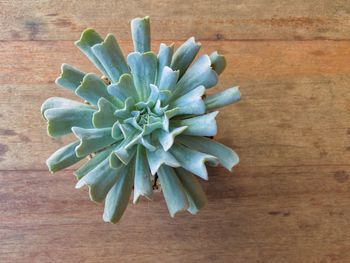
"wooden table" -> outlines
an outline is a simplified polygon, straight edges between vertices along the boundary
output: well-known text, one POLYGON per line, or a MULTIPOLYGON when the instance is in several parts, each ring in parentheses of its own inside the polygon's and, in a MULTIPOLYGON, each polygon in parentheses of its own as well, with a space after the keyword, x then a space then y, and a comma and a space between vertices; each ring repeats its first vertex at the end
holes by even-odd
POLYGON ((0 262, 279 262, 350 262, 350 2, 346 0, 214 0, 177 1, 173 0, 131 1, 88 1, 0 0, 0 7, 0 262), (202 52, 217 50, 227 56, 228 67, 222 76, 217 91, 236 84, 241 87, 242 99, 239 103, 224 108, 218 116, 219 133, 216 139, 236 149, 242 161, 232 174, 221 168, 209 169, 210 180, 203 184, 209 199, 209 206, 198 215, 180 214, 171 220, 162 196, 151 202, 142 200, 137 206, 130 204, 120 224, 116 225, 102 223, 102 205, 90 201, 86 190, 74 190, 75 180, 71 169, 50 176, 44 162, 52 152, 73 138, 54 140, 47 137, 45 124, 39 113, 41 103, 50 96, 72 97, 69 92, 55 86, 54 81, 60 70, 60 64, 64 62, 78 66, 86 71, 94 70, 91 65, 73 44, 85 27, 93 27, 104 35, 111 31, 116 35, 124 51, 131 51, 129 23, 133 17, 151 15, 153 47, 156 51, 161 42, 178 44, 192 35, 202 42, 202 52))

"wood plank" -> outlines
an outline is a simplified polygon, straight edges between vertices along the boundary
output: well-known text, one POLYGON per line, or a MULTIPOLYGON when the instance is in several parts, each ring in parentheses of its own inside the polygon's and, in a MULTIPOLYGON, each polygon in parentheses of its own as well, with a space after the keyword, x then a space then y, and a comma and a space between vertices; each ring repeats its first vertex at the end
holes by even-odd
MULTIPOLYGON (((269 166, 348 165, 350 154, 349 130, 350 126, 349 112, 350 94, 348 90, 350 82, 350 65, 348 61, 350 50, 349 41, 332 42, 328 41, 265 42, 203 41, 204 51, 218 50, 226 55, 229 67, 224 73, 216 90, 220 90, 233 84, 241 86, 242 101, 223 109, 218 116, 219 133, 217 139, 236 149, 241 157, 241 165, 245 167, 252 166, 269 166)), ((52 42, 24 42, 1 43, 0 49, 2 60, 0 72, 0 85, 2 93, 0 100, 0 112, 2 119, 0 126, 0 170, 46 169, 44 162, 53 151, 72 139, 72 137, 56 140, 50 139, 46 134, 46 126, 39 113, 41 103, 50 96, 60 96, 74 98, 69 92, 54 86, 53 81, 59 73, 59 66, 63 61, 78 66, 85 70, 92 70, 90 64, 71 43, 66 41, 52 42)), ((125 50, 131 50, 130 42, 121 41, 125 50)))
POLYGON ((315 167, 263 167, 259 169, 237 168, 235 176, 226 176, 221 169, 211 169, 211 179, 203 185, 210 201, 208 207, 195 217, 187 214, 178 214, 174 220, 169 217, 163 198, 159 193, 153 203, 143 200, 136 206, 130 204, 120 224, 114 225, 103 223, 101 219, 102 205, 90 202, 86 190, 73 190, 75 180, 69 171, 53 177, 47 172, 0 172, 0 184, 7 187, 0 187, 0 262, 24 262, 30 258, 33 262, 153 262, 158 257, 163 262, 231 262, 275 262, 350 262, 350 238, 346 230, 350 228, 348 196, 350 168, 341 166, 336 174, 332 167, 315 167))
POLYGON ((350 2, 346 0, 339 0, 335 2, 331 0, 314 0, 310 1, 300 0, 289 1, 285 0, 236 0, 232 1, 222 0, 213 1, 205 0, 184 1, 180 0, 153 0, 129 1, 125 3, 118 1, 104 1, 92 0, 82 3, 77 1, 61 0, 48 0, 26 1, 12 0, 10 1, 1 1, 0 18, 0 40, 77 40, 83 28, 92 27, 104 34, 111 32, 116 34, 119 39, 130 39, 129 22, 132 18, 139 16, 150 15, 152 20, 152 35, 154 39, 186 39, 193 35, 200 39, 214 40, 229 39, 278 39, 282 40, 309 39, 349 39, 350 33, 350 2))

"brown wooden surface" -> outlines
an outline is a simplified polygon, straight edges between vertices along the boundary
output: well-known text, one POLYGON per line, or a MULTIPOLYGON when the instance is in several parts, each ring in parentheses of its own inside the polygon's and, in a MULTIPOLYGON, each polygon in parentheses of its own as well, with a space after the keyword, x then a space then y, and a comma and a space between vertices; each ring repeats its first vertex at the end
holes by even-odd
POLYGON ((176 1, 13 1, 0 1, 0 262, 269 262, 350 262, 350 91, 350 1, 319 0, 271 1, 264 0, 176 1), (55 86, 53 81, 59 73, 60 64, 66 62, 88 71, 94 70, 88 61, 73 44, 85 27, 94 27, 102 33, 114 32, 125 52, 131 50, 129 22, 134 16, 150 15, 152 24, 153 49, 157 50, 161 41, 178 43, 193 35, 202 42, 203 52, 219 51, 227 57, 228 67, 222 76, 216 91, 235 84, 241 87, 242 101, 223 109, 218 116, 219 132, 217 139, 234 148, 240 154, 241 162, 232 175, 221 168, 209 168, 210 181, 203 183, 209 200, 209 206, 198 215, 178 214, 175 219, 170 219, 162 196, 158 194, 154 202, 142 200, 137 206, 130 204, 120 224, 113 225, 102 222, 102 205, 90 201, 86 190, 74 190, 75 180, 71 169, 51 176, 43 163, 51 153, 72 138, 53 140, 46 136, 45 124, 39 113, 41 103, 50 96, 73 97, 70 93, 55 86))

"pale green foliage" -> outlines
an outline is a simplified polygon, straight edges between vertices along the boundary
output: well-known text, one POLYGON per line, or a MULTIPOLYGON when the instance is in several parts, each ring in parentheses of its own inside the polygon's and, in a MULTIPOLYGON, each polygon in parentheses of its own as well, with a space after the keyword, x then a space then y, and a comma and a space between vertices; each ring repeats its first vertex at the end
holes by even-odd
POLYGON ((135 51, 129 54, 126 59, 114 36, 109 33, 104 41, 93 29, 86 29, 75 44, 90 60, 104 76, 104 79, 93 73, 86 73, 66 64, 62 64, 62 73, 55 83, 76 93, 85 103, 54 97, 47 100, 43 103, 41 111, 48 124, 48 134, 53 137, 59 137, 73 132, 77 140, 55 152, 47 161, 50 171, 55 172, 72 165, 89 156, 93 156, 75 172, 78 181, 76 189, 88 184, 91 199, 97 202, 105 202, 103 220, 116 223, 120 219, 128 204, 132 190, 134 189, 133 203, 137 203, 140 195, 152 200, 154 180, 158 177, 171 217, 179 211, 186 210, 195 215, 206 203, 206 197, 196 176, 208 180, 206 164, 214 166, 220 164, 229 170, 240 161, 237 154, 229 148, 206 137, 213 136, 217 133, 216 117, 218 108, 239 100, 240 94, 238 88, 231 88, 210 96, 205 96, 206 90, 218 84, 218 76, 225 68, 226 62, 223 56, 214 51, 210 56, 202 55, 194 60, 201 46, 192 37, 174 51, 174 45, 161 44, 157 55, 150 50, 150 30, 149 17, 134 19, 131 24, 132 35, 135 51))

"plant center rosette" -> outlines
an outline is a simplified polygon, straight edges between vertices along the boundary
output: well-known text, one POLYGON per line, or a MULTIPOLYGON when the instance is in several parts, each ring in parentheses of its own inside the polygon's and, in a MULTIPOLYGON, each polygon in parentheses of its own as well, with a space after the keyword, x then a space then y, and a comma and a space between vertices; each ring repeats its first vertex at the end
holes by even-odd
POLYGON ((239 162, 237 154, 231 149, 209 138, 217 133, 216 117, 218 113, 217 109, 240 99, 239 89, 234 87, 205 97, 206 90, 215 86, 218 81, 218 75, 224 70, 226 63, 224 57, 214 51, 210 56, 205 54, 194 60, 201 46, 191 37, 174 52, 174 45, 161 44, 157 55, 150 50, 150 30, 149 17, 134 19, 131 24, 132 35, 135 52, 130 53, 126 60, 113 34, 108 34, 104 40, 92 29, 85 30, 75 44, 89 59, 103 75, 103 78, 93 73, 86 73, 67 64, 62 64, 62 72, 56 83, 60 86, 70 90, 86 102, 85 103, 57 97, 49 98, 43 103, 41 111, 48 124, 48 134, 53 137, 59 137, 73 132, 77 140, 59 149, 46 161, 51 172, 59 171, 76 163, 88 156, 92 156, 74 173, 78 180, 76 189, 88 185, 91 200, 105 203, 103 220, 115 223, 120 219, 126 208, 133 189, 133 202, 137 203, 141 195, 152 200, 154 182, 158 177, 171 217, 179 211, 186 210, 195 215, 208 202, 197 177, 208 180, 206 164, 213 166, 220 164, 229 170, 239 162))

